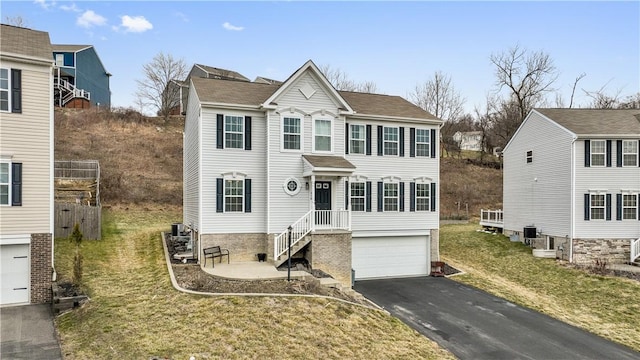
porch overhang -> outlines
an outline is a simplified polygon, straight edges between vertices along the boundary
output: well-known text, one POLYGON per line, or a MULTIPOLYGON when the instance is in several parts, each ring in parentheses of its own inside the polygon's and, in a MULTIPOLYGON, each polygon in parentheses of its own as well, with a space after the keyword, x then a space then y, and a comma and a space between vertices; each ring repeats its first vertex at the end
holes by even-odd
POLYGON ((303 176, 349 176, 355 171, 356 166, 341 156, 325 155, 302 155, 304 165, 303 176))

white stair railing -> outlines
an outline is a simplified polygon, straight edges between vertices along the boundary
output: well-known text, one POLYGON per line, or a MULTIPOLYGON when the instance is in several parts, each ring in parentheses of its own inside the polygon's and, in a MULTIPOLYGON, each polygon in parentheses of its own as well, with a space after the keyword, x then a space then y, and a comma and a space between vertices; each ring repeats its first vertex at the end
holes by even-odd
POLYGON ((480 222, 481 225, 501 225, 504 223, 503 216, 503 210, 499 209, 500 210, 487 210, 481 209, 481 213, 480 222))
POLYGON ((640 238, 636 240, 632 240, 631 245, 631 249, 630 262, 635 262, 640 256, 640 238))
POLYGON ((75 98, 83 98, 90 101, 90 92, 82 89, 78 89, 72 84, 66 80, 59 78, 56 79, 56 84, 62 95, 61 102, 60 106, 64 106, 70 101, 75 98))

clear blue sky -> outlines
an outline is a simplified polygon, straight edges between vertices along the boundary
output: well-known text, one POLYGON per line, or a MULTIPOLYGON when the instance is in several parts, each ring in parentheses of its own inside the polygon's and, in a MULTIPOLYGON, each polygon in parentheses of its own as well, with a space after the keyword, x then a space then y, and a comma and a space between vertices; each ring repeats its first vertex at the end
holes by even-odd
MULTIPOLYGON (((630 95, 640 91, 640 2, 551 2, 479 2, 309 2, 289 1, 285 2, 147 1, 4 1, 0 3, 1 18, 21 16, 30 28, 49 32, 53 44, 93 44, 110 74, 113 106, 133 106, 137 80, 142 78, 142 66, 161 51, 183 59, 189 68, 195 63, 235 70, 251 79, 260 76, 284 80, 307 60, 342 70, 354 81, 374 81, 381 93, 405 96, 439 70, 451 76, 455 87, 467 100, 466 107, 469 112, 477 105, 483 105, 486 94, 494 89, 495 79, 489 56, 517 44, 531 51, 542 50, 550 55, 560 73, 556 86, 567 103, 575 77, 584 72, 588 75, 577 85, 581 89, 596 90, 607 84, 606 92, 630 95)), ((579 90, 575 101, 585 106, 589 99, 579 90)))

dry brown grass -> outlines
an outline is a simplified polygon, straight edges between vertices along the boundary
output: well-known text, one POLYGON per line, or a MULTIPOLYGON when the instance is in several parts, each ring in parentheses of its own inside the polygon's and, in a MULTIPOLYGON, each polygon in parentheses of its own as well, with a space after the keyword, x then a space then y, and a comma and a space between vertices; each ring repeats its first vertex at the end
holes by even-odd
MULTIPOLYGON (((104 211, 104 240, 83 242, 82 249, 85 259, 85 283, 92 300, 82 308, 58 317, 57 322, 65 359, 148 359, 154 356, 173 359, 188 359, 191 355, 198 359, 267 359, 453 359, 452 355, 390 315, 376 310, 332 300, 316 298, 250 297, 224 296, 209 297, 181 293, 172 288, 164 261, 159 231, 168 231, 168 225, 180 215, 175 211, 148 211, 121 208, 104 211)), ((70 241, 56 239, 56 263, 62 278, 68 274, 70 241)))

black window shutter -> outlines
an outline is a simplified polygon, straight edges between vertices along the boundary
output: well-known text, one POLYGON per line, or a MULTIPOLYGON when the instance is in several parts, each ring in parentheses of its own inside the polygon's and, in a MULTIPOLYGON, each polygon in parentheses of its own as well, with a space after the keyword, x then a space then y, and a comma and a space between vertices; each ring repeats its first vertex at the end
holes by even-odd
POLYGON ((404 151, 404 127, 400 127, 399 130, 399 156, 403 157, 405 156, 404 151))
POLYGON ((405 210, 404 198, 405 184, 404 182, 400 182, 399 185, 399 210, 402 212, 406 211, 405 210))
POLYGON ((415 200, 416 194, 416 186, 415 182, 410 182, 410 210, 411 212, 415 211, 416 203, 416 198, 415 200))
MULTIPOLYGON (((585 147, 585 152, 584 157, 585 167, 590 167, 590 140, 586 140, 584 141, 585 147)), ((590 220, 587 218, 585 218, 585 220, 590 220)))
POLYGON ((622 140, 617 140, 616 143, 616 166, 618 167, 622 167, 622 140))
POLYGON ((430 145, 431 149, 430 154, 431 158, 435 158, 436 156, 436 146, 437 142, 436 135, 436 131, 435 129, 431 129, 430 134, 430 145))
POLYGON ((616 194, 616 220, 622 220, 622 194, 616 194))
POLYGON ((378 126, 377 129, 377 148, 378 156, 382 156, 383 154, 383 128, 382 126, 378 126))
POLYGON ((11 69, 11 97, 12 101, 11 110, 12 113, 22 113, 21 80, 21 69, 11 69))
POLYGON ((590 219, 590 194, 584 194, 584 219, 585 221, 589 221, 590 219))
POLYGON ((244 182, 244 191, 245 213, 251 213, 251 179, 245 179, 244 182))
POLYGON ((610 140, 606 140, 606 167, 611 167, 612 165, 612 141, 610 140))
POLYGON ((606 204, 605 202, 606 210, 605 208, 606 216, 606 220, 609 221, 612 219, 611 214, 612 216, 611 205, 612 205, 611 202, 612 199, 611 194, 606 194, 605 199, 606 197, 606 204))
POLYGON ((251 147, 252 137, 251 133, 252 127, 252 118, 249 116, 245 116, 245 144, 245 150, 250 150, 253 148, 251 147))
POLYGON ((223 196, 224 192, 224 190, 223 186, 224 180, 221 178, 217 178, 216 181, 216 212, 220 213, 223 212, 224 200, 223 196))
POLYGON ((349 154, 349 124, 347 123, 345 123, 345 154, 349 154))
POLYGON ((217 114, 217 118, 216 127, 217 131, 216 136, 216 148, 220 149, 224 148, 224 115, 222 114, 217 114))
POLYGON ((366 155, 371 155, 372 153, 372 129, 371 125, 366 125, 366 155))
POLYGON ((11 200, 12 198, 11 205, 14 206, 22 206, 22 163, 12 163, 12 177, 11 200))
POLYGON ((372 185, 371 181, 367 181, 366 184, 365 196, 366 206, 366 212, 371 212, 372 210, 372 195, 371 197, 372 189, 372 185))
POLYGON ((430 192, 431 211, 434 212, 436 211, 436 183, 431 183, 431 187, 430 192))
POLYGON ((344 193, 345 195, 345 209, 349 210, 349 181, 345 181, 344 193))
POLYGON ((410 128, 410 157, 415 157, 415 132, 416 134, 415 128, 410 128))
POLYGON ((377 186, 378 194, 377 193, 378 207, 377 205, 378 212, 382 212, 383 210, 383 184, 382 182, 378 182, 377 186))

